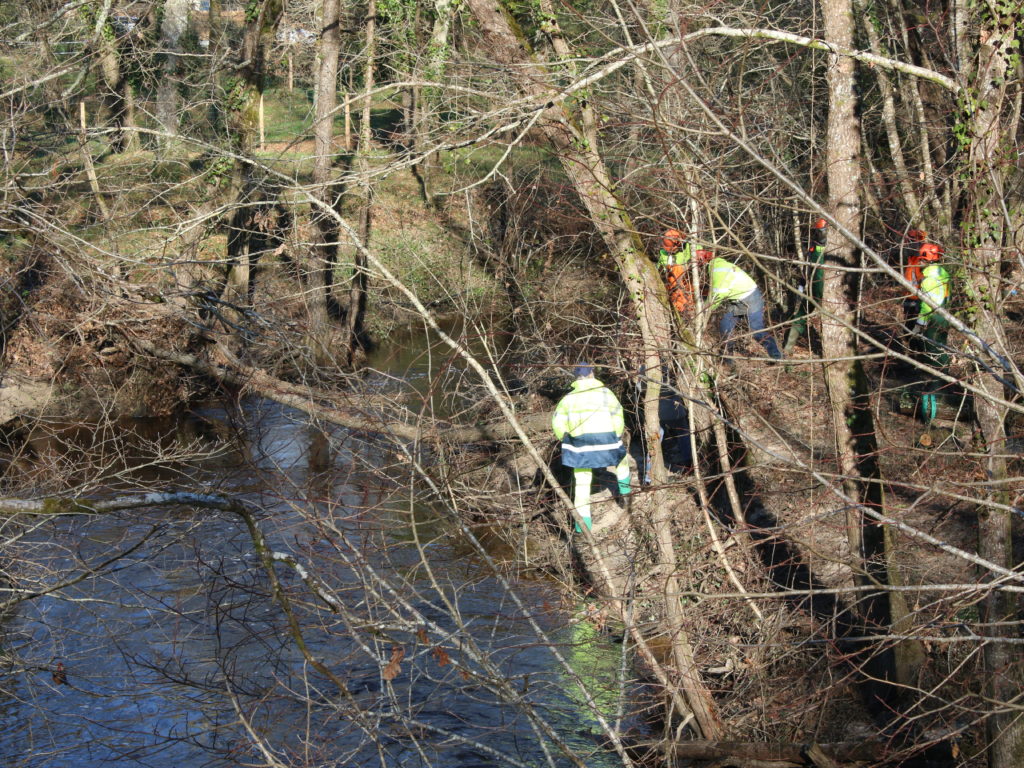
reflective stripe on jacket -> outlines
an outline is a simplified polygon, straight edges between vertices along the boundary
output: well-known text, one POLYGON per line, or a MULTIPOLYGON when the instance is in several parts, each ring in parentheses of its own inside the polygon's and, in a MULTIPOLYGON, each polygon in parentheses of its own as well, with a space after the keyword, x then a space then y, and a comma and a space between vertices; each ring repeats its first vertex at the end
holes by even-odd
POLYGON ((621 438, 624 431, 624 418, 621 405, 615 395, 596 378, 587 378, 575 381, 570 392, 557 404, 552 420, 552 428, 556 437, 562 441, 562 465, 575 468, 601 468, 617 465, 627 453, 621 438))
POLYGON ((685 266, 689 263, 693 255, 697 250, 697 246, 687 242, 681 247, 679 251, 670 254, 663 247, 659 252, 657 264, 659 268, 664 268, 674 266, 685 266))
MULTIPOLYGON (((928 297, 936 306, 943 307, 949 296, 949 290, 950 275, 943 267, 937 264, 929 264, 922 269, 922 278, 919 289, 923 295, 928 297)), ((918 320, 918 324, 927 324, 934 309, 926 302, 922 300, 918 320)))
POLYGON ((709 262, 710 286, 710 303, 713 310, 725 301, 737 301, 747 297, 757 288, 755 281, 743 270, 735 265, 721 258, 715 257, 709 262))

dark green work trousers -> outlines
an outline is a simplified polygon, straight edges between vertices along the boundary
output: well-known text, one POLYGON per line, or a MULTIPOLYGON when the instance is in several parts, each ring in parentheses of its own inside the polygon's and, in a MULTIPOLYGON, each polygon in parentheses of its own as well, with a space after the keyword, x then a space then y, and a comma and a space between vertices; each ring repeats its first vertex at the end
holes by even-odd
MULTIPOLYGON (((924 363, 943 372, 948 368, 951 358, 948 348, 948 338, 949 324, 945 319, 934 314, 929 317, 928 322, 918 341, 915 357, 924 363)), ((943 380, 929 375, 922 385, 921 406, 921 416, 927 424, 937 417, 941 390, 945 384, 943 380)))

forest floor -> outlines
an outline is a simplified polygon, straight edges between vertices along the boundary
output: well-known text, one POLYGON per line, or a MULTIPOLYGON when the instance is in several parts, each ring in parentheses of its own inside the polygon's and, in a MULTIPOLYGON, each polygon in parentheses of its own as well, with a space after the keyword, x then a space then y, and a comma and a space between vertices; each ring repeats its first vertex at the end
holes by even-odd
MULTIPOLYGON (((856 582, 857 562, 850 551, 846 502, 826 483, 840 475, 830 427, 822 365, 816 361, 816 336, 801 341, 786 365, 772 365, 753 342, 719 375, 718 388, 742 413, 729 413, 746 438, 747 454, 732 457, 743 508, 737 524, 711 455, 702 464, 713 504, 705 516, 690 471, 671 475, 664 498, 674 510, 688 634, 694 644, 697 662, 716 695, 733 737, 782 742, 837 741, 875 738, 887 715, 868 700, 851 637, 864 631, 854 618, 864 604, 856 582), (726 563, 753 598, 746 603, 726 574, 726 563), (711 534, 712 522, 724 544, 724 553, 716 553, 711 534)), ((908 617, 898 631, 918 642, 902 644, 907 653, 917 654, 913 679, 901 704, 920 718, 912 741, 919 747, 949 739, 964 756, 983 753, 983 742, 972 707, 980 703, 984 675, 979 647, 967 625, 978 621, 981 593, 960 585, 977 583, 976 565, 955 551, 977 552, 978 522, 977 489, 985 483, 984 453, 974 432, 970 401, 957 386, 947 387, 937 421, 924 424, 916 406, 922 376, 887 350, 906 352, 898 319, 901 296, 896 287, 876 286, 866 295, 865 327, 884 350, 863 341, 885 496, 885 514, 909 528, 890 532, 908 617)), ((656 488, 640 485, 637 476, 628 514, 617 503, 608 477, 595 496, 595 534, 637 596, 639 606, 656 606, 659 589, 652 543, 637 537, 638 521, 652 519, 656 488)), ((542 515, 530 562, 555 568, 568 557, 565 522, 542 515)), ((484 472, 493 487, 515 497, 533 476, 531 463, 522 459, 511 481, 499 461, 484 472)), ((955 330, 948 341, 956 352, 948 372, 960 381, 968 380, 974 362, 955 330)), ((1011 419, 1008 453, 1018 475, 1021 460, 1016 454, 1020 433, 1011 419)), ((487 525, 517 505, 492 499, 487 525)), ((1024 331, 1017 323, 1009 338, 1014 352, 1024 352, 1024 331)), ((532 409, 553 409, 554 399, 535 398, 532 409)), ((547 496, 539 509, 560 509, 547 496)), ((643 457, 634 449, 634 470, 643 457)))

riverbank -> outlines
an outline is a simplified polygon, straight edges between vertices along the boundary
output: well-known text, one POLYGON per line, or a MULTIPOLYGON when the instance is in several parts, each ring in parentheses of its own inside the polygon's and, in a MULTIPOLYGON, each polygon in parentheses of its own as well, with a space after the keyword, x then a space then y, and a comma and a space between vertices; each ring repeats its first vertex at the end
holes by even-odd
MULTIPOLYGON (((18 246, 34 277, 5 338, 5 383, 13 381, 4 481, 11 490, 53 486, 86 495, 128 482, 111 454, 136 451, 115 437, 126 419, 169 415, 208 399, 231 402, 257 392, 285 404, 292 430, 260 432, 259 417, 233 414, 220 429, 258 433, 249 462, 262 473, 284 468, 269 485, 284 510, 303 509, 293 535, 303 542, 328 541, 339 572, 388 539, 376 535, 382 518, 408 542, 397 567, 425 573, 432 604, 402 618, 402 641, 371 640, 376 660, 356 676, 368 697, 387 689, 384 670, 400 669, 417 622, 442 611, 416 653, 444 668, 457 647, 442 637, 462 620, 435 576, 432 550, 443 547, 445 563, 466 553, 442 546, 455 529, 478 533, 506 553, 495 575, 556 578, 558 601, 590 600, 584 624, 622 642, 622 665, 658 691, 657 699, 622 699, 620 706, 664 728, 666 743, 693 733, 691 692, 707 691, 709 721, 738 739, 761 743, 834 742, 887 735, 886 759, 905 763, 937 744, 951 765, 953 749, 977 753, 981 736, 962 720, 978 682, 977 642, 962 627, 979 619, 975 592, 946 587, 971 581, 976 509, 970 491, 984 478, 965 412, 927 430, 898 405, 913 381, 877 349, 866 366, 872 388, 893 556, 890 596, 908 605, 896 626, 871 621, 863 606, 879 589, 862 585, 860 556, 851 540, 850 503, 834 480, 842 476, 827 411, 822 365, 803 345, 786 366, 770 366, 745 338, 731 367, 719 361, 714 337, 700 350, 680 338, 664 339, 666 367, 679 390, 697 358, 708 365, 702 388, 683 392, 700 427, 694 429, 695 467, 649 485, 640 483, 640 414, 630 413, 635 484, 628 512, 606 492, 596 498, 594 541, 571 533, 567 508, 540 470, 547 467, 569 491, 549 429, 550 410, 569 385, 568 365, 589 357, 625 403, 635 392, 641 359, 628 304, 589 231, 544 240, 544 216, 558 216, 554 182, 511 199, 490 188, 464 205, 427 206, 417 202, 415 180, 403 174, 374 199, 372 244, 380 265, 367 267, 370 295, 367 325, 381 355, 400 349, 402 363, 351 369, 338 359, 316 360, 311 344, 316 289, 308 270, 309 228, 290 228, 251 264, 252 294, 229 300, 214 290, 225 267, 226 236, 213 226, 198 244, 164 230, 161 261, 152 243, 130 254, 127 274, 67 252, 32 262, 27 241, 18 246), (316 486, 316 473, 279 467, 262 445, 305 440, 309 430, 310 461, 360 467, 337 485, 316 486), (912 678, 898 681, 905 698, 872 665, 905 648, 914 653, 912 678), (411 489, 404 508, 380 505, 379 487, 393 488, 396 476, 411 489), (86 456, 61 434, 70 421, 95 433, 86 456), (444 506, 444 522, 419 529, 420 497, 444 506), (538 452, 541 464, 524 449, 509 412, 538 452), (414 333, 441 315, 444 335, 414 333), (45 454, 37 449, 48 434, 57 437, 45 454)), ((145 455, 166 472, 159 484, 191 483, 196 449, 189 443, 145 455)), ((871 320, 879 338, 894 330, 886 313, 897 299, 896 288, 870 294, 871 320)), ((511 701, 532 685, 528 673, 510 690, 492 668, 484 678, 511 701)), ((329 326, 327 350, 341 347, 345 324, 336 317, 329 326)), ((471 681, 485 663, 475 657, 455 673, 471 681)), ((149 220, 173 216, 173 204, 145 209, 149 220)), ((307 600, 301 579, 291 583, 293 600, 307 600)), ((340 289, 351 275, 344 265, 334 275, 340 289)), ((350 715, 357 720, 366 702, 358 697, 350 715)), ((326 619, 310 609, 310 627, 326 619)))
MULTIPOLYGON (((738 737, 752 740, 840 742, 852 732, 870 739, 877 730, 877 702, 864 701, 860 677, 848 668, 850 617, 857 604, 842 507, 827 487, 808 487, 792 468, 794 460, 828 461, 825 426, 812 394, 824 390, 819 371, 805 352, 791 371, 740 358, 719 384, 724 397, 743 404, 770 390, 791 394, 769 400, 751 422, 749 412, 736 413, 749 452, 731 457, 732 467, 746 466, 739 497, 740 516, 730 510, 728 481, 713 453, 701 457, 701 476, 677 474, 661 487, 641 486, 635 468, 641 454, 634 442, 634 495, 627 515, 606 490, 595 499, 596 543, 610 566, 611 581, 601 581, 590 545, 569 533, 566 515, 515 442, 485 448, 487 459, 452 444, 452 459, 438 464, 434 453, 423 466, 427 476, 454 492, 461 520, 502 539, 510 554, 507 567, 517 572, 543 571, 569 587, 565 596, 591 593, 596 608, 586 621, 617 634, 623 631, 608 609, 610 596, 629 594, 633 624, 650 637, 655 662, 673 670, 672 643, 664 633, 665 607, 662 567, 649 538, 653 519, 668 503, 677 547, 685 632, 693 641, 695 668, 711 684, 721 717, 738 737), (790 448, 781 455, 772 439, 790 448), (702 486, 710 504, 701 504, 702 486)), ((475 394, 474 373, 460 370, 448 347, 435 338, 406 342, 405 371, 414 387, 391 390, 386 379, 363 381, 367 388, 432 418, 494 418, 494 406, 475 394)), ((956 594, 928 589, 926 583, 956 583, 965 578, 963 562, 906 536, 899 543, 900 559, 909 574, 913 562, 922 587, 915 592, 914 625, 929 627, 934 638, 920 667, 919 684, 934 687, 949 677, 949 664, 968 665, 971 654, 949 653, 963 607, 956 594)), ((964 551, 975 534, 968 522, 971 507, 938 510, 917 496, 900 520, 964 551)), ((912 448, 920 471, 913 484, 892 484, 896 499, 942 477, 949 483, 970 482, 972 470, 940 446, 931 450, 912 448)), ((520 417, 546 419, 569 376, 538 368, 517 403, 520 417)), ((914 420, 890 408, 879 423, 891 441, 915 447, 921 430, 914 420)), ((890 452, 883 459, 891 477, 907 473, 907 455, 890 452)), ((544 426, 536 437, 553 469, 558 470, 558 454, 544 426)), ((446 327, 465 339, 477 324, 472 321, 446 327)), ((917 730, 907 733, 909 752, 925 743, 917 730)), ((683 722, 663 713, 651 716, 673 727, 683 722)), ((291 368, 278 360, 278 374, 291 368)), ((105 314, 97 322, 109 328, 105 314)))

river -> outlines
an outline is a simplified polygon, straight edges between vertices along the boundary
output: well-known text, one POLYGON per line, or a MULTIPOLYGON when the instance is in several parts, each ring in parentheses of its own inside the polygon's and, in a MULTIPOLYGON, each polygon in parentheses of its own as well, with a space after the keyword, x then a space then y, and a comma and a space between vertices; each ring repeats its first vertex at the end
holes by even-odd
MULTIPOLYGON (((425 502, 425 488, 373 438, 338 428, 318 432, 300 415, 268 401, 249 400, 230 410, 210 405, 171 425, 131 424, 140 438, 109 440, 111 456, 141 442, 162 447, 166 461, 141 467, 155 451, 139 450, 130 473, 117 474, 118 460, 109 460, 107 494, 138 488, 174 488, 241 497, 261 510, 260 525, 272 549, 290 555, 344 609, 331 612, 284 562, 276 566, 296 622, 272 596, 243 521, 226 513, 178 508, 137 510, 120 515, 63 517, 27 526, 16 550, 21 574, 56 591, 22 603, 5 625, 4 653, 9 663, 1 698, 0 765, 55 768, 97 768, 110 765, 191 768, 248 764, 300 766, 619 766, 616 755, 597 746, 601 730, 595 710, 624 729, 639 727, 630 713, 638 693, 623 646, 573 618, 578 609, 548 580, 523 577, 495 551, 485 558, 460 531, 443 505, 425 502), (298 648, 298 640, 342 682, 341 688, 310 665, 298 648), (67 670, 67 685, 53 681, 50 672, 59 660, 67 670)), ((425 338, 415 335, 373 358, 366 384, 376 391, 443 392, 454 370, 425 338)), ((89 474, 64 447, 51 451, 71 459, 69 470, 89 474)))

